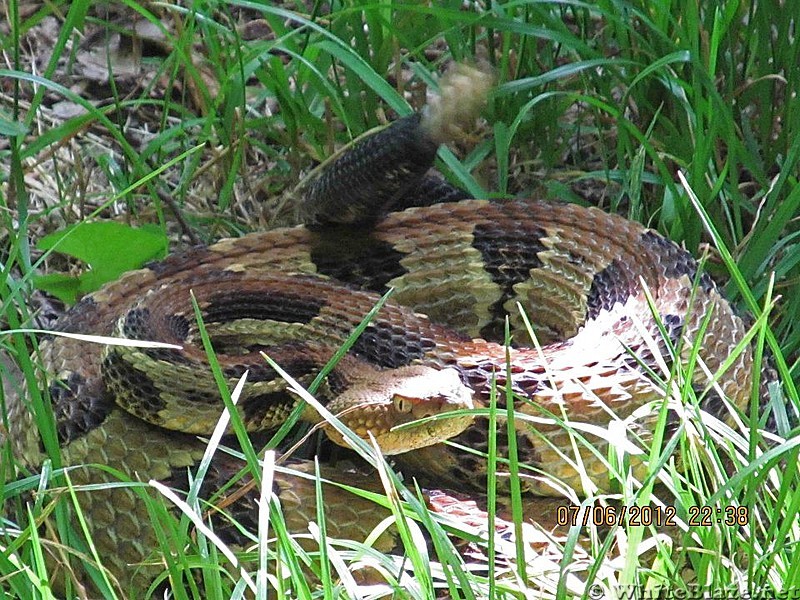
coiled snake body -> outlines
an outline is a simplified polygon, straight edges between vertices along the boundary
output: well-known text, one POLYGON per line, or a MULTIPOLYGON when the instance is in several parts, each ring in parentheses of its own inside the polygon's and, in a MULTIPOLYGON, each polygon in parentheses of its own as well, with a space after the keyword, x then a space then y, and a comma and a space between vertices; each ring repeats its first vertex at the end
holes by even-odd
MULTIPOLYGON (((198 339, 188 291, 196 295, 226 376, 232 384, 249 368, 249 384, 240 401, 239 412, 252 431, 274 428, 297 402, 259 355, 264 349, 295 378, 310 380, 389 287, 395 290, 321 388, 321 400, 349 397, 356 405, 377 389, 402 413, 415 418, 469 405, 488 406, 493 379, 502 391, 509 372, 520 418, 516 426, 525 489, 538 494, 551 495, 554 480, 581 489, 583 469, 601 489, 608 484, 608 444, 623 431, 634 444, 650 434, 666 392, 654 379, 670 379, 671 353, 703 363, 690 383, 708 412, 727 420, 732 409, 747 410, 752 382, 750 345, 730 357, 748 329, 686 252, 643 226, 592 208, 527 200, 497 202, 468 199, 391 213, 366 226, 295 227, 254 234, 181 253, 124 277, 81 301, 59 322, 61 331, 175 342, 185 350, 108 349, 73 339, 55 338, 42 345, 42 359, 52 375, 50 388, 64 464, 103 464, 136 480, 158 479, 179 487, 185 485, 185 470, 198 462, 206 446, 195 434, 208 435, 222 407, 198 339), (524 307, 543 346, 539 351, 531 343, 516 303, 524 307), (505 315, 510 315, 514 349, 502 346, 505 315), (417 403, 426 398, 434 400, 433 409, 417 403), (576 430, 587 443, 572 444, 576 430)), ((150 570, 123 567, 149 555, 155 541, 141 497, 128 488, 116 488, 80 494, 100 553, 115 556, 122 580, 149 577, 150 570)), ((450 485, 482 486, 484 469, 481 458, 439 443, 397 457, 400 467, 450 485)), ((485 452, 488 446, 486 420, 461 418, 422 428, 425 440, 409 442, 412 448, 455 434, 454 442, 485 452)), ((10 431, 17 455, 33 466, 44 456, 26 403, 11 400, 10 431)), ((301 529, 313 509, 313 489, 301 481, 276 481, 291 525, 301 529)), ((329 535, 351 535, 350 522, 336 513, 362 509, 350 499, 339 510, 331 499, 329 535)), ((223 456, 206 479, 213 488, 234 470, 223 456)), ((75 484, 100 480, 99 469, 87 467, 70 473, 75 484)), ((378 417, 366 416, 352 425, 363 433, 384 428, 378 417)), ((359 525, 368 529, 382 517, 358 514, 359 525)), ((400 442, 413 434, 401 429, 400 442)), ((498 451, 506 450, 501 432, 498 451)))

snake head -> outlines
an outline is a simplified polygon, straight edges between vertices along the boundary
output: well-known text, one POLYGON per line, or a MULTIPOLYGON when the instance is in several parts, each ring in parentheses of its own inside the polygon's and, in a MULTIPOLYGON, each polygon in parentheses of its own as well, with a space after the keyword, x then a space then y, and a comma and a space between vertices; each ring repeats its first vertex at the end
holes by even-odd
MULTIPOLYGON (((328 405, 329 409, 336 414, 345 425, 362 438, 367 439, 370 432, 374 436, 384 454, 397 454, 437 443, 461 433, 473 420, 472 415, 444 416, 449 412, 473 408, 472 390, 462 383, 457 371, 451 368, 441 369, 418 365, 414 365, 380 372, 351 386, 328 405)), ((337 444, 347 446, 342 437, 332 426, 325 426, 326 433, 337 444)))

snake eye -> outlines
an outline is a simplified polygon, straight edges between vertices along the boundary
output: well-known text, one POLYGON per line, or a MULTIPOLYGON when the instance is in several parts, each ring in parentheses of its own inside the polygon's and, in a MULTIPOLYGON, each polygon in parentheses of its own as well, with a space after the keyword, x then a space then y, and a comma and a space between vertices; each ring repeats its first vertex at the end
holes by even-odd
POLYGON ((400 413, 410 413, 413 408, 413 402, 408 398, 404 396, 400 395, 394 395, 392 399, 393 404, 396 411, 400 413))

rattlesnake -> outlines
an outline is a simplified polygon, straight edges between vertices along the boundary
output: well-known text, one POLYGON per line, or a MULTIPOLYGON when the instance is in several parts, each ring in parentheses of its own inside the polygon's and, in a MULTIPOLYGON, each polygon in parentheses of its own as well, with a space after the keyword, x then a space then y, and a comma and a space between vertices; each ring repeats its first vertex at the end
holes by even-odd
MULTIPOLYGON (((394 292, 320 388, 319 399, 354 404, 381 390, 396 418, 416 418, 475 405, 487 408, 495 383, 501 409, 506 383, 518 397, 517 440, 525 491, 552 495, 556 482, 580 489, 588 484, 608 487, 610 431, 625 431, 631 447, 649 438, 666 393, 657 378, 669 379, 672 354, 701 363, 690 383, 707 412, 723 419, 748 408, 753 378, 751 344, 732 351, 746 337, 747 327, 688 253, 646 227, 596 209, 532 200, 492 201, 469 199, 447 187, 446 202, 410 201, 409 181, 419 183, 439 143, 419 114, 401 121, 340 159, 305 197, 315 200, 303 208, 310 225, 252 234, 185 251, 127 275, 79 301, 59 322, 60 331, 164 341, 181 345, 183 350, 104 347, 61 336, 43 342, 40 356, 51 377, 49 386, 64 465, 101 464, 136 480, 157 479, 185 490, 187 468, 197 464, 206 446, 196 435, 209 435, 222 405, 207 366, 189 296, 193 291, 221 358, 223 374, 231 388, 247 369, 250 378, 239 404, 240 417, 255 432, 276 427, 299 401, 259 354, 264 350, 295 377, 307 384, 390 287, 394 292), (352 198, 346 184, 354 165, 367 175, 352 198), (533 347, 517 303, 526 309, 542 347, 533 347), (503 345, 506 314, 514 347, 503 345), (438 397, 433 408, 418 401, 438 397)), ((125 487, 93 490, 80 495, 97 546, 115 568, 115 575, 133 586, 145 584, 157 569, 124 567, 146 558, 156 542, 140 492, 125 487)), ((399 467, 444 485, 482 487, 486 475, 482 458, 432 441, 452 436, 458 445, 488 451, 487 419, 462 415, 427 422, 414 442, 408 429, 392 434, 410 444, 391 451, 427 446, 397 457, 399 467)), ((28 405, 20 397, 9 402, 10 435, 17 457, 33 467, 45 457, 28 405)), ((331 536, 368 532, 383 516, 364 507, 368 502, 328 495, 331 536)), ((275 482, 291 527, 301 528, 312 513, 313 487, 288 477, 275 482)), ((240 466, 235 459, 222 455, 206 479, 206 489, 213 491, 240 466)), ((94 483, 106 479, 96 468, 84 467, 70 472, 74 484, 94 483)), ((365 416, 352 423, 364 435, 385 430, 378 417, 365 416)), ((253 520, 253 497, 245 497, 230 510, 238 517, 253 520)), ((503 456, 509 439, 500 431, 497 450, 503 456)), ((633 474, 643 471, 642 456, 632 456, 633 474)), ((370 478, 346 474, 348 481, 367 484, 370 478)))

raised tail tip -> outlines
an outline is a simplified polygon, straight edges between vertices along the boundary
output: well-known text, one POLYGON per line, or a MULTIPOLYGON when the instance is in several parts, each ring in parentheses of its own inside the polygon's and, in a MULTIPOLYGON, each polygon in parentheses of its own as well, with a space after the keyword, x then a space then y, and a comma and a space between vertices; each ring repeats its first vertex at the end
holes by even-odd
POLYGON ((463 138, 468 130, 474 127, 474 123, 486 103, 488 95, 495 82, 495 77, 491 68, 485 64, 480 65, 463 63, 455 63, 441 78, 438 92, 430 98, 424 110, 421 125, 436 143, 446 143, 463 138))

